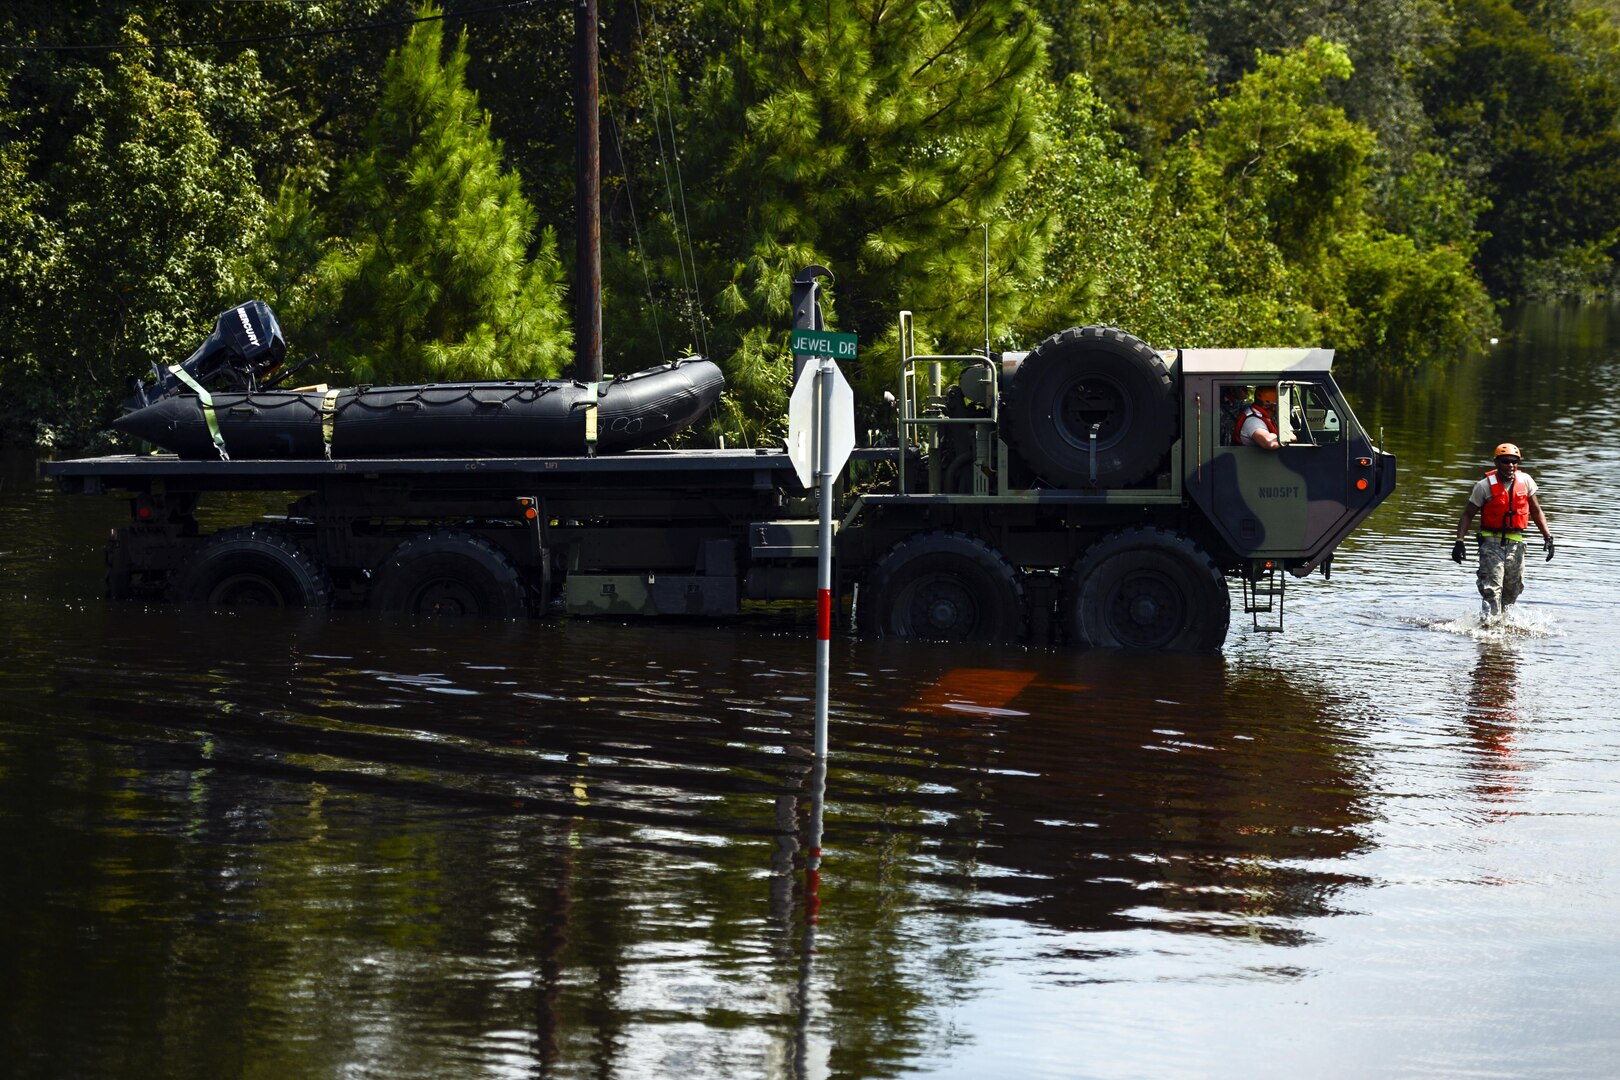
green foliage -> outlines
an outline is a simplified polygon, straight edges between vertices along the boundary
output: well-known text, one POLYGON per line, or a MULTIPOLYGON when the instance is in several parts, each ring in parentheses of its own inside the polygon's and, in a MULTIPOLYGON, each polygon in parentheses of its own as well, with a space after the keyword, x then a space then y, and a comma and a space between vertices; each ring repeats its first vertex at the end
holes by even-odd
POLYGON ((1516 7, 1504 0, 1454 0, 1454 30, 1444 46, 1435 50, 1424 88, 1437 133, 1457 154, 1491 206, 1481 214, 1480 227, 1490 235, 1480 251, 1488 278, 1496 289, 1510 297, 1566 295, 1608 282, 1620 243, 1620 56, 1612 17, 1594 11, 1582 16, 1563 3, 1516 7))
POLYGON ((1135 154, 1126 148, 1113 125, 1114 114, 1085 76, 1071 75, 1047 102, 1047 148, 1024 189, 1014 201, 1014 213, 1050 217, 1057 223, 1040 272, 1030 283, 1030 303, 1015 326, 1015 335, 1024 345, 1068 325, 1098 323, 1121 325, 1150 340, 1182 342, 1185 329, 1174 316, 1179 309, 1157 253, 1152 228, 1153 192, 1135 154))
POLYGON ((1227 218, 1228 233, 1262 233, 1292 265, 1302 265, 1316 257, 1329 239, 1356 225, 1363 214, 1369 155, 1375 139, 1372 132, 1349 121, 1340 108, 1326 103, 1322 88, 1328 79, 1348 79, 1352 66, 1342 47, 1313 38, 1296 51, 1261 58, 1256 71, 1240 80, 1229 94, 1212 103, 1198 149, 1219 172, 1232 201, 1227 218))
POLYGON ((1350 350, 1351 361, 1369 367, 1410 370, 1434 358, 1457 356, 1477 350, 1498 324, 1492 302, 1478 279, 1464 250, 1448 245, 1421 250, 1412 238, 1371 229, 1345 236, 1336 251, 1343 267, 1332 309, 1323 314, 1322 339, 1350 350))
POLYGON ((1024 301, 1021 287, 1041 251, 1045 222, 1010 218, 1003 211, 1041 149, 1038 108, 1045 30, 1017 0, 984 0, 954 5, 935 0, 902 0, 883 9, 881 18, 856 3, 754 0, 705 6, 702 25, 722 47, 712 50, 700 80, 689 86, 679 142, 688 212, 668 212, 641 232, 656 275, 681 280, 671 240, 690 221, 698 295, 715 322, 694 334, 726 367, 733 435, 752 442, 770 433, 759 421, 782 414, 790 279, 805 264, 831 266, 839 282, 824 294, 831 324, 862 337, 861 362, 849 373, 869 401, 895 377, 895 314, 902 305, 917 311, 921 322, 965 346, 983 338, 981 224, 989 222, 995 281, 991 317, 998 333, 1024 301))
MULTIPOLYGON (((18 229, 9 242, 24 248, 3 274, 9 301, 16 304, 0 370, 0 398, 8 402, 7 432, 78 447, 92 443, 111 413, 127 376, 182 359, 239 289, 232 266, 254 241, 265 206, 246 146, 217 136, 229 116, 246 122, 269 97, 251 53, 223 65, 192 54, 129 48, 90 62, 67 63, 49 72, 48 83, 56 103, 49 116, 11 114, 18 139, 1 154, 8 216, 18 229)), ((132 17, 121 38, 133 47, 146 41, 143 23, 132 17)))
POLYGON ((30 167, 36 156, 35 139, 19 130, 18 116, 9 110, 0 114, 0 402, 0 427, 7 435, 31 427, 29 412, 19 406, 18 395, 37 378, 37 359, 21 346, 32 335, 38 318, 36 307, 43 299, 56 241, 45 214, 45 189, 30 176, 30 167))
MULTIPOLYGON (((1242 327, 1250 334, 1275 335, 1278 343, 1316 339, 1347 352, 1351 361, 1408 369, 1435 355, 1454 355, 1476 345, 1496 326, 1488 298, 1470 266, 1471 235, 1455 247, 1440 243, 1445 233, 1437 228, 1427 247, 1379 227, 1369 210, 1375 135, 1327 102, 1326 82, 1350 78, 1352 69, 1344 49, 1313 38, 1296 51, 1265 58, 1209 111, 1207 131, 1193 151, 1218 170, 1228 194, 1226 228, 1232 255, 1220 276, 1263 302, 1264 321, 1242 327)), ((1445 200, 1442 188, 1432 198, 1445 200)))
MULTIPOLYGON (((714 433, 750 444, 776 441, 784 419, 789 280, 804 264, 826 263, 839 277, 823 296, 833 326, 860 334, 862 361, 851 373, 867 411, 894 376, 896 310, 916 311, 923 347, 962 352, 983 345, 982 231, 990 226, 990 336, 1025 345, 1075 322, 1115 322, 1159 344, 1332 343, 1355 362, 1403 368, 1466 350, 1495 325, 1482 277, 1504 298, 1598 292, 1620 284, 1620 26, 1613 0, 1375 0, 1350 6, 1326 0, 899 0, 876 9, 846 0, 607 0, 602 19, 605 347, 608 370, 625 371, 698 350, 723 363, 730 386, 714 433)), ((351 378, 381 380, 556 374, 571 358, 561 259, 545 222, 573 222, 572 13, 565 7, 469 17, 452 47, 435 21, 411 31, 275 38, 410 16, 412 0, 359 0, 346 4, 198 4, 159 0, 66 4, 20 0, 0 11, 0 32, 19 44, 255 38, 258 44, 179 49, 5 53, 0 67, 0 429, 85 444, 106 421, 126 375, 184 357, 222 309, 257 294, 276 305, 296 349, 321 351, 351 378)))
POLYGON ((1442 246, 1454 247, 1472 258, 1483 238, 1476 228, 1480 215, 1490 208, 1489 200, 1475 194, 1449 158, 1430 151, 1422 151, 1413 155, 1404 173, 1388 178, 1378 209, 1384 223, 1391 231, 1409 236, 1420 249, 1442 246))
MULTIPOLYGON (((1211 110, 1205 149, 1236 195, 1233 218, 1245 223, 1239 248, 1275 250, 1279 276, 1274 286, 1259 290, 1289 300, 1272 332, 1300 331, 1347 352, 1351 361, 1406 369, 1437 355, 1454 355, 1476 346, 1496 327, 1489 299, 1471 268, 1472 234, 1465 234, 1454 246, 1443 243, 1447 232, 1465 232, 1464 215, 1453 204, 1450 225, 1436 227, 1423 248, 1411 237, 1392 234, 1378 226, 1368 209, 1375 135, 1325 101, 1324 83, 1352 75, 1343 49, 1314 38, 1296 52, 1266 58, 1211 110)), ((1428 201, 1444 206, 1448 191, 1439 185, 1428 201)))
POLYGON ((1356 70, 1356 79, 1335 86, 1330 93, 1352 118, 1376 127, 1381 134, 1401 138, 1421 112, 1411 80, 1413 72, 1423 67, 1425 50, 1443 39, 1448 0, 1359 0, 1354 5, 1328 0, 1186 0, 1186 26, 1207 44, 1206 63, 1217 86, 1227 87, 1255 68, 1257 56, 1293 51, 1314 36, 1343 46, 1356 70))
POLYGON ((1109 113, 1083 79, 1071 78, 1051 111, 1053 151, 1032 180, 1029 195, 1062 219, 1038 289, 1046 298, 1027 328, 1037 335, 1071 323, 1098 322, 1119 324, 1161 345, 1324 344, 1345 350, 1352 362, 1402 368, 1469 349, 1495 326, 1491 305, 1468 261, 1474 250, 1468 209, 1452 184, 1406 194, 1408 212, 1438 211, 1420 240, 1381 228, 1370 209, 1375 136, 1328 101, 1327 86, 1352 74, 1344 49, 1314 38, 1292 52, 1259 58, 1256 68, 1209 105, 1198 128, 1183 136, 1149 175, 1136 170, 1111 129, 1109 113))
POLYGON ((1151 162, 1188 127, 1207 98, 1209 78, 1206 66, 1206 44, 1202 34, 1190 24, 1184 0, 1037 0, 1041 13, 1052 28, 1052 74, 1061 85, 1071 74, 1084 74, 1098 97, 1111 108, 1113 125, 1136 154, 1151 162))
POLYGON ((1282 157, 1296 145, 1300 120, 1299 73, 1289 66, 1284 79, 1256 81, 1232 98, 1211 104, 1204 128, 1190 132, 1165 152, 1159 166, 1145 175, 1111 129, 1112 114, 1083 79, 1071 78, 1055 105, 1051 125, 1054 150, 1034 177, 1030 193, 1061 222, 1039 286, 1043 301, 1022 328, 1030 340, 1067 325, 1112 323, 1165 346, 1229 344, 1259 337, 1271 343, 1292 339, 1308 325, 1309 315, 1298 299, 1298 269, 1290 265, 1272 227, 1273 202, 1283 212, 1298 206, 1290 190, 1296 177, 1282 157))
POLYGON ((417 24, 383 69, 380 104, 365 134, 363 150, 341 166, 336 192, 322 208, 291 186, 282 189, 271 229, 273 244, 258 261, 259 275, 293 336, 359 382, 398 382, 551 377, 572 359, 568 312, 562 294, 562 270, 552 230, 535 233, 536 213, 520 191, 518 177, 502 167, 502 149, 466 80, 467 50, 459 40, 445 57, 441 22, 417 24))

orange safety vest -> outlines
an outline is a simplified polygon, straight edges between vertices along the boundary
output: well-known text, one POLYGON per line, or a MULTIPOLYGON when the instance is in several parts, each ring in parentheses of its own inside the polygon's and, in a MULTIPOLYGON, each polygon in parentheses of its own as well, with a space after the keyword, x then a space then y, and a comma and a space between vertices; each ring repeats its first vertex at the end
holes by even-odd
POLYGON ((1277 428, 1275 422, 1265 408, 1257 403, 1251 403, 1243 409, 1236 419, 1233 431, 1233 445, 1244 445, 1242 434, 1242 429, 1247 419, 1252 416, 1260 418, 1264 422, 1270 434, 1277 435, 1277 428))
POLYGON ((1483 531, 1501 534, 1524 531, 1529 519, 1529 492, 1525 485, 1515 482, 1510 485, 1503 485, 1495 469, 1487 471, 1487 479, 1490 485, 1490 496, 1481 508, 1481 523, 1483 531))

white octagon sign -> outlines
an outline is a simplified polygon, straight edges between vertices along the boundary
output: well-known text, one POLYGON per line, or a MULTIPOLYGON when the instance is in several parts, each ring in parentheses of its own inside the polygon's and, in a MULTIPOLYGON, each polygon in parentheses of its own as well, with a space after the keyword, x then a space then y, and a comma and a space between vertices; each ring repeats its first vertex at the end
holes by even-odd
MULTIPOLYGON (((820 396, 817 392, 817 375, 820 365, 813 362, 805 365, 794 387, 789 404, 789 431, 787 450, 801 484, 806 487, 812 486, 819 458, 819 436, 822 426, 819 415, 820 396)), ((831 476, 838 476, 855 445, 853 391, 836 364, 829 363, 833 384, 831 413, 827 425, 831 453, 830 464, 831 476)))

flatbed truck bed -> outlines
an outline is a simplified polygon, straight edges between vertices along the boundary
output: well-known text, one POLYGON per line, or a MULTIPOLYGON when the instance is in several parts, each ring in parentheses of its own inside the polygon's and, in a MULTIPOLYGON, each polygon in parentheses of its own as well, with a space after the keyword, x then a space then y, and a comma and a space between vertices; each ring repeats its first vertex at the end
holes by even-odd
MULTIPOLYGON (((41 465, 42 475, 54 479, 65 494, 93 494, 147 490, 156 484, 179 483, 197 490, 292 490, 316 486, 329 479, 439 476, 520 477, 550 478, 564 475, 599 478, 688 476, 772 486, 794 476, 794 467, 786 451, 761 449, 689 449, 685 450, 638 450, 603 456, 407 458, 264 460, 213 460, 181 458, 173 454, 125 454, 46 462, 41 465)), ((860 449, 852 456, 859 461, 893 461, 897 451, 891 448, 860 449)))

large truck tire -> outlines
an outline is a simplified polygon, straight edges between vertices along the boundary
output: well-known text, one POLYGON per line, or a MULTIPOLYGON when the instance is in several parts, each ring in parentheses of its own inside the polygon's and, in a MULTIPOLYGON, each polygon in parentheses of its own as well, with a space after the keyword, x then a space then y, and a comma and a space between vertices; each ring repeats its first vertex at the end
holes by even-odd
POLYGON ((476 617, 515 620, 529 615, 528 589, 522 574, 505 553, 485 539, 460 531, 430 530, 402 542, 375 571, 368 606, 384 614, 432 618, 476 617))
POLYGON ((106 587, 106 595, 109 600, 120 601, 131 599, 133 592, 132 570, 120 530, 115 528, 111 530, 104 554, 107 571, 105 579, 106 587))
POLYGON ((1219 650, 1225 639, 1230 622, 1230 599, 1226 581, 1211 557, 1186 537, 1159 529, 1137 528, 1110 534, 1089 547, 1074 567, 1063 604, 1064 619, 1072 642, 1090 647, 1203 652, 1219 650))
POLYGON ((939 531, 916 535, 895 545, 879 562, 872 573, 870 597, 863 595, 861 620, 866 631, 880 638, 964 642, 1012 641, 1022 636, 1024 621, 1023 593, 1016 571, 990 544, 962 533, 939 531))
POLYGON ((332 585, 326 570, 295 542, 273 527, 254 525, 222 530, 207 539, 176 573, 170 584, 170 597, 175 603, 203 605, 216 608, 325 608, 332 602, 332 585))
POLYGON ((1143 341, 1114 327, 1091 326, 1067 329, 1046 339, 1024 359, 1007 383, 1002 405, 1002 436, 1027 466, 1046 483, 1063 489, 1121 487, 1140 481, 1156 470, 1176 436, 1176 411, 1173 380, 1159 355, 1143 341), (1092 474, 1092 432, 1096 428, 1095 478, 1092 474))

